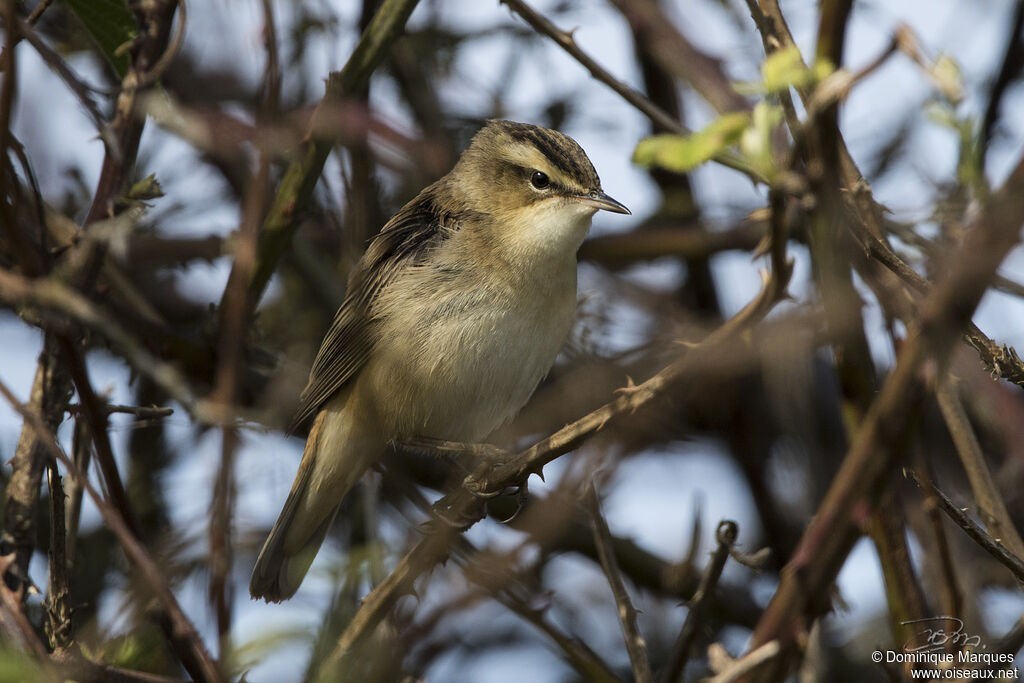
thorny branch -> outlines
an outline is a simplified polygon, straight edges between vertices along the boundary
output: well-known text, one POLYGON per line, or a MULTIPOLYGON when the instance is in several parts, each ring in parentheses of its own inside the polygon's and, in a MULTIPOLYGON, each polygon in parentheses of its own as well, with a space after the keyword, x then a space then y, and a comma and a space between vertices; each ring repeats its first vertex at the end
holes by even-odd
POLYGON ((639 630, 637 623, 637 610, 633 605, 625 585, 621 571, 616 562, 609 529, 600 509, 600 504, 594 483, 589 483, 583 497, 584 503, 589 513, 594 540, 600 563, 615 600, 619 619, 636 683, 652 683, 654 679, 648 657, 646 643, 639 630))

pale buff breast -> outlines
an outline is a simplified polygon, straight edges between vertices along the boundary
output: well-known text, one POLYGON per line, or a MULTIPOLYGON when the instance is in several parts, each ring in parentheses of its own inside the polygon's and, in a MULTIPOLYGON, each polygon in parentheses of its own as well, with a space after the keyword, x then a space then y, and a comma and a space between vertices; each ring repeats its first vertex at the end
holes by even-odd
POLYGON ((515 290, 499 279, 461 272, 453 282, 452 274, 416 268, 381 297, 380 337, 373 355, 365 370, 382 423, 391 432, 390 439, 416 436, 470 442, 482 440, 521 410, 552 365, 569 332, 576 303, 576 266, 574 257, 550 272, 543 282, 515 290))

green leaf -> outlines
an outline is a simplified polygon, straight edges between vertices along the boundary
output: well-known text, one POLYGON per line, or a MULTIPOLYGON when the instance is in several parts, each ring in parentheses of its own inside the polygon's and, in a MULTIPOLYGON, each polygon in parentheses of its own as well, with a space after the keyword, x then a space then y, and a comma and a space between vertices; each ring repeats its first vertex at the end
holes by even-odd
POLYGON ((163 197, 164 193, 160 184, 153 173, 134 183, 127 193, 127 198, 137 200, 144 201, 163 197))
POLYGON ((768 92, 779 92, 787 89, 791 86, 803 86, 811 74, 804 64, 798 48, 794 46, 789 46, 773 53, 766 58, 761 68, 763 87, 768 92))
POLYGON ((949 55, 941 55, 930 68, 930 75, 940 92, 951 102, 956 104, 962 101, 964 97, 964 88, 962 74, 958 64, 949 55))
POLYGON ((676 172, 686 172, 707 161, 737 142, 750 121, 750 116, 743 112, 734 112, 723 115, 700 131, 686 136, 668 135, 656 135, 640 141, 635 149, 633 159, 635 163, 645 166, 657 166, 676 172))
POLYGON ((137 31, 137 24, 125 0, 64 0, 74 15, 78 17, 89 36, 95 41, 101 52, 121 78, 125 75, 130 64, 128 55, 117 51, 119 47, 135 38, 137 31))
POLYGON ((740 150, 751 165, 765 178, 771 180, 777 171, 772 144, 772 137, 775 129, 783 119, 783 111, 780 105, 760 101, 754 107, 751 125, 744 130, 739 141, 740 150))
POLYGON ((761 67, 762 81, 757 83, 747 82, 735 83, 734 88, 742 94, 752 95, 781 93, 792 87, 803 88, 812 86, 825 78, 835 71, 835 66, 827 60, 817 60, 811 69, 804 64, 799 50, 795 45, 775 51, 766 58, 761 67))

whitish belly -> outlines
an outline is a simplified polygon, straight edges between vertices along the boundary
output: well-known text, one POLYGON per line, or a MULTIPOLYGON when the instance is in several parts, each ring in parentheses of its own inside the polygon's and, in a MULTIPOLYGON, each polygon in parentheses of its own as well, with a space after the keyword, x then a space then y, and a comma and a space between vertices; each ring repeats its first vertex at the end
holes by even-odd
POLYGON ((381 421, 393 439, 420 436, 464 442, 480 441, 520 411, 549 370, 568 333, 575 305, 575 277, 554 292, 546 292, 544 296, 520 297, 514 303, 477 291, 471 296, 425 298, 407 309, 406 319, 383 321, 381 338, 366 371, 381 421))

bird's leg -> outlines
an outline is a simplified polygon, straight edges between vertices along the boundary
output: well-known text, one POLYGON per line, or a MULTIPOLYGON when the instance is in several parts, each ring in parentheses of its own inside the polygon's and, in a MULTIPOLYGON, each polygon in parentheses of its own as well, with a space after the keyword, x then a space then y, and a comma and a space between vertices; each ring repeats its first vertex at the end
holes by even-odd
MULTIPOLYGON (((515 495, 517 502, 516 508, 508 518, 498 521, 503 524, 509 524, 517 517, 524 506, 528 497, 528 487, 526 482, 497 491, 485 491, 488 473, 496 467, 508 462, 512 456, 509 452, 487 443, 471 443, 455 442, 422 437, 418 437, 398 442, 395 446, 405 452, 417 455, 423 455, 440 459, 460 469, 465 475, 463 482, 464 488, 473 495, 486 501, 502 495, 515 495)), ((454 527, 464 526, 464 522, 447 516, 435 507, 435 514, 443 521, 454 527)))

